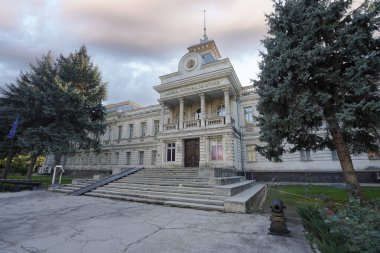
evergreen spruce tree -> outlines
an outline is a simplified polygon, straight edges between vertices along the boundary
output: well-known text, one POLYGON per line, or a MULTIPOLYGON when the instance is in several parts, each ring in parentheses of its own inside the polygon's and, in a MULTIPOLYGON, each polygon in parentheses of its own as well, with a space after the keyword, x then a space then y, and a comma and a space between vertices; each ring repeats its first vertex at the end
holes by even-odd
POLYGON ((7 84, 5 89, 1 89, 0 108, 7 115, 20 115, 21 123, 17 133, 17 142, 23 152, 31 154, 31 165, 26 177, 30 178, 38 156, 42 154, 55 154, 59 157, 75 151, 80 148, 89 148, 100 149, 99 136, 105 132, 105 109, 102 103, 106 96, 105 85, 101 80, 100 72, 92 63, 85 47, 81 47, 80 51, 70 55, 66 58, 62 56, 54 62, 50 54, 37 61, 36 65, 31 65, 31 72, 22 73, 15 84, 7 84))
POLYGON ((302 149, 319 150, 326 148, 336 150, 347 186, 352 196, 362 199, 363 195, 354 170, 351 155, 371 151, 378 152, 380 117, 379 75, 380 71, 380 42, 378 33, 380 26, 380 1, 366 1, 356 9, 350 9, 353 1, 345 0, 330 1, 326 0, 282 0, 274 2, 274 11, 266 16, 269 28, 268 35, 263 41, 266 51, 262 53, 259 78, 255 83, 256 90, 260 98, 257 107, 260 114, 258 120, 260 127, 260 141, 265 144, 257 147, 258 151, 270 160, 279 161, 282 154, 288 152, 293 153, 302 149))
POLYGON ((65 111, 60 116, 66 115, 69 117, 59 117, 56 123, 63 128, 60 135, 69 135, 68 138, 63 138, 61 144, 64 149, 63 153, 59 150, 55 150, 56 158, 56 162, 59 162, 61 154, 66 154, 68 150, 86 149, 91 147, 98 151, 100 147, 100 136, 104 133, 106 125, 105 122, 105 108, 101 103, 106 97, 106 84, 102 82, 100 72, 96 66, 92 63, 85 46, 82 46, 79 51, 72 53, 67 57, 61 55, 57 60, 56 66, 57 70, 57 75, 62 82, 67 85, 66 92, 71 95, 66 98, 69 100, 59 104, 57 109, 65 111), (66 107, 66 103, 71 103, 66 107))

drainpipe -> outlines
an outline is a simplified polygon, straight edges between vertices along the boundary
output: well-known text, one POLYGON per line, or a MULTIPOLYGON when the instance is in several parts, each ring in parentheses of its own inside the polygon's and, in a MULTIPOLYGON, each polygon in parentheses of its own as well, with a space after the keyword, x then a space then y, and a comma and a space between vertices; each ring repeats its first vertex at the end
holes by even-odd
POLYGON ((239 101, 240 103, 240 98, 238 99, 236 99, 236 113, 237 125, 239 130, 239 134, 241 150, 240 154, 241 162, 241 167, 244 174, 245 179, 246 177, 246 172, 244 166, 244 154, 243 149, 242 132, 240 122, 240 113, 239 115, 240 106, 239 101))

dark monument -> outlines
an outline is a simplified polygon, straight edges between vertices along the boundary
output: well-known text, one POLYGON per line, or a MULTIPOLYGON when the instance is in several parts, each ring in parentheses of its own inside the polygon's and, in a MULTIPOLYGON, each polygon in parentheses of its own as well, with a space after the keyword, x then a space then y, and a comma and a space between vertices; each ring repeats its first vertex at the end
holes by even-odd
POLYGON ((271 205, 270 207, 272 211, 271 222, 271 224, 269 230, 270 232, 267 234, 275 235, 286 236, 290 237, 290 232, 287 228, 285 221, 284 213, 284 209, 286 208, 281 200, 273 200, 271 205))

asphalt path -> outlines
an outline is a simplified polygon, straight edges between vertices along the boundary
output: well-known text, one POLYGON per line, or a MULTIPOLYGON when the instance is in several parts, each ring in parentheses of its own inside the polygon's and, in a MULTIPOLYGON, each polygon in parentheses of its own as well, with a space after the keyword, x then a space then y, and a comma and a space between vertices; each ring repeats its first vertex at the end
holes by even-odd
POLYGON ((83 252, 95 253, 100 252, 178 253, 197 252, 207 253, 234 252, 239 253, 250 252, 271 253, 275 252, 304 253, 312 252, 304 234, 303 228, 299 220, 287 219, 287 225, 291 233, 291 237, 267 235, 270 224, 269 215, 261 214, 238 214, 204 211, 132 202, 114 200, 83 196, 68 196, 64 194, 41 190, 14 193, 0 193, 0 252, 4 253, 45 252, 53 253, 70 252, 76 253, 83 252))

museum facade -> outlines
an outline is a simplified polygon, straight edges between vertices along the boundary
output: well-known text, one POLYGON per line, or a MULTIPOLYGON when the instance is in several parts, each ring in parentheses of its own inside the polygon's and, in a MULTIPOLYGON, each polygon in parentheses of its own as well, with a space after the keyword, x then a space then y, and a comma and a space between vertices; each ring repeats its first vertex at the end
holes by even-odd
MULTIPOLYGON (((160 77, 161 83, 153 87, 159 94, 158 105, 142 107, 130 101, 123 102, 106 106, 108 129, 101 139, 102 149, 99 154, 89 150, 83 150, 64 159, 65 170, 73 174, 104 173, 116 173, 128 167, 149 167, 156 168, 176 167, 186 169, 186 167, 217 168, 227 171, 231 170, 249 173, 268 173, 273 176, 278 172, 290 172, 299 173, 316 172, 339 173, 341 169, 335 152, 328 150, 313 152, 309 150, 301 150, 297 153, 287 154, 282 157, 283 162, 270 162, 256 152, 254 144, 259 144, 259 128, 254 119, 258 97, 252 86, 242 86, 229 59, 222 58, 214 41, 206 39, 197 44, 189 47, 187 53, 179 60, 178 71, 160 77)), ((380 168, 380 161, 377 155, 362 154, 352 158, 357 171, 368 171, 380 168)))

